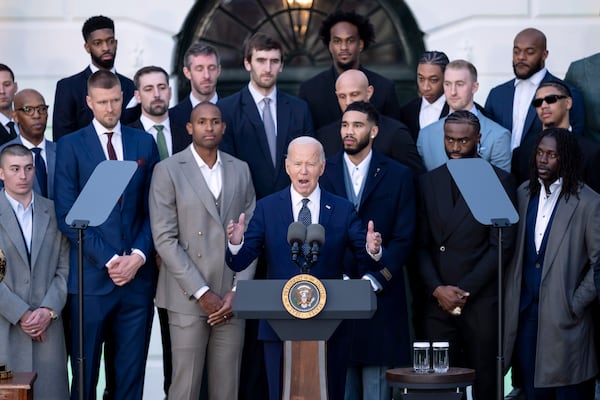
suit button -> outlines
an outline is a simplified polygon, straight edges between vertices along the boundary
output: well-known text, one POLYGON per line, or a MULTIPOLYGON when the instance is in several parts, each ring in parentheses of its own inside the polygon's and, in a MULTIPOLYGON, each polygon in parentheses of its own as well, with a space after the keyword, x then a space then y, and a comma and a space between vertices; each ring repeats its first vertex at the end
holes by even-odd
POLYGON ((445 252, 446 249, 445 246, 441 245, 443 246, 440 246, 440 250, 441 252, 445 252))
POLYGON ((535 266, 538 270, 540 267, 540 263, 536 263, 535 266))
POLYGON ((197 254, 197 257, 200 258, 202 257, 202 254, 197 254))
POLYGON ((202 231, 198 232, 198 236, 202 236, 204 234, 201 232, 202 231))

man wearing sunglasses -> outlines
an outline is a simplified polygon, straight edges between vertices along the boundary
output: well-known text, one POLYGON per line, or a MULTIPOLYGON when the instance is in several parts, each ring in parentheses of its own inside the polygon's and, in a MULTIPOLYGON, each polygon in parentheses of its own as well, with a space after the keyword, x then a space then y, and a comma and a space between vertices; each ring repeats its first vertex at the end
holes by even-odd
MULTIPOLYGON (((545 61, 548 56, 546 37, 543 32, 533 28, 527 28, 517 34, 514 40, 512 59, 515 78, 493 88, 488 96, 485 106, 485 113, 489 117, 512 132, 511 149, 518 147, 526 140, 531 137, 535 137, 542 129, 542 122, 537 118, 535 108, 531 103, 536 90, 543 83, 553 81, 564 83, 545 68, 545 61)), ((574 132, 578 134, 583 131, 585 120, 582 95, 575 87, 568 86, 572 93, 573 105, 570 112, 570 120, 574 132)))
MULTIPOLYGON (((570 122, 570 110, 572 109, 573 101, 570 90, 565 84, 553 81, 540 84, 531 103, 535 109, 543 129, 555 127, 567 129, 573 133, 580 148, 583 157, 581 165, 582 180, 595 191, 600 193, 600 175, 596 172, 600 170, 600 145, 593 141, 583 136, 583 132, 574 130, 570 122)), ((525 139, 520 147, 514 150, 511 171, 519 184, 530 178, 529 173, 529 163, 533 155, 533 150, 537 136, 525 139)))
POLYGON ((54 175, 56 155, 56 143, 46 140, 44 136, 46 128, 48 115, 48 107, 43 97, 38 91, 31 89, 24 89, 16 94, 14 98, 14 105, 13 118, 19 129, 19 135, 15 138, 4 145, 0 149, 12 144, 21 144, 31 150, 33 155, 35 168, 35 177, 33 187, 33 191, 42 196, 50 199, 54 199, 54 175))

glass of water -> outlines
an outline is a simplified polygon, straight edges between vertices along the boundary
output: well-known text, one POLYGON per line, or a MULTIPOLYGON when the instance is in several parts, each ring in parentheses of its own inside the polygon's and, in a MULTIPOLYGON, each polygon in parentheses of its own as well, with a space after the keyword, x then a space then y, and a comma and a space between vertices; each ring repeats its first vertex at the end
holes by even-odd
POLYGON ((449 368, 449 342, 434 342, 432 348, 433 346, 433 369, 435 373, 446 373, 449 368))
POLYGON ((430 369, 430 342, 413 342, 413 368, 416 373, 428 373, 430 369))

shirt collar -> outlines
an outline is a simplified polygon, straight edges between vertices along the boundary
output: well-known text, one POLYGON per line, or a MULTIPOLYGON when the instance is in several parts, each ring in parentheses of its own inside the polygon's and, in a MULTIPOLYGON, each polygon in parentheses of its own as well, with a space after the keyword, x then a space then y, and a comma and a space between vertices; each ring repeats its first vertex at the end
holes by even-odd
POLYGON ((249 91, 254 101, 257 105, 266 97, 268 97, 273 105, 276 105, 276 97, 277 89, 275 85, 273 89, 269 95, 265 96, 257 91, 253 86, 252 83, 249 83, 248 86, 249 91))
POLYGON ((16 212, 20 209, 25 211, 30 208, 33 210, 34 206, 34 202, 35 196, 32 190, 32 194, 31 201, 27 207, 25 207, 18 201, 11 196, 10 196, 6 190, 4 190, 4 193, 9 203, 14 211, 16 212))
MULTIPOLYGON (((192 109, 200 103, 202 102, 196 98, 193 94, 194 93, 190 92, 189 97, 192 107, 192 109)), ((215 104, 218 102, 218 94, 215 90, 215 92, 211 99, 208 100, 210 103, 215 104)))
POLYGON ((218 166, 221 166, 222 164, 221 160, 220 151, 217 151, 217 160, 213 168, 210 168, 204 161, 197 153, 195 149, 193 144, 190 144, 190 149, 194 158, 196 162, 200 168, 206 167, 207 169, 211 170, 218 166))
POLYGON ((429 103, 423 96, 422 99, 421 106, 421 110, 425 109, 426 108, 433 107, 433 108, 441 111, 443 108, 446 101, 446 99, 445 94, 442 94, 435 102, 431 103, 429 103))
POLYGON ((523 79, 515 78, 514 84, 515 88, 519 83, 524 82, 529 82, 537 87, 539 86, 542 80, 545 76, 547 72, 547 70, 544 66, 540 71, 537 72, 527 79, 523 79))
MULTIPOLYGON (((0 113, 0 123, 5 126, 6 126, 7 123, 12 121, 14 122, 13 120, 2 113, 0 113)), ((16 123, 15 124, 16 126, 16 123)))
POLYGON ((112 132, 118 136, 122 135, 121 134, 121 123, 119 122, 118 121, 116 126, 110 130, 105 127, 95 118, 91 121, 95 129, 98 136, 100 137, 104 134, 108 132, 112 132))
POLYGON ((363 170, 367 169, 370 164, 372 157, 372 150, 370 150, 367 156, 357 165, 354 164, 350 159, 347 153, 344 153, 343 155, 345 163, 349 171, 356 168, 360 171, 365 171, 363 170))
POLYGON ((170 123, 168 113, 166 119, 159 123, 157 123, 151 120, 151 119, 144 115, 140 115, 140 122, 141 122, 143 126, 145 131, 149 131, 149 129, 154 127, 156 125, 162 125, 168 129, 170 128, 170 123))
MULTIPOLYGON (((559 177, 558 179, 551 184, 549 188, 550 190, 550 195, 554 194, 556 191, 562 189, 562 184, 563 182, 562 177, 559 177)), ((538 176, 538 181, 540 184, 543 189, 545 187, 541 179, 538 176)))
POLYGON ((305 197, 300 194, 294 189, 293 185, 290 185, 290 188, 292 205, 301 205, 302 199, 307 198, 312 202, 316 204, 319 204, 321 192, 320 185, 319 187, 318 183, 315 189, 309 196, 305 197))
POLYGON ((39 145, 35 145, 26 139, 25 139, 21 134, 20 139, 23 145, 29 149, 36 147, 45 150, 46 146, 46 140, 44 137, 39 145))
MULTIPOLYGON (((92 63, 90 63, 89 67, 92 73, 94 73, 100 70, 99 68, 92 63)), ((113 68, 110 69, 110 73, 111 72, 116 75, 117 74, 116 69, 113 65, 113 68)))

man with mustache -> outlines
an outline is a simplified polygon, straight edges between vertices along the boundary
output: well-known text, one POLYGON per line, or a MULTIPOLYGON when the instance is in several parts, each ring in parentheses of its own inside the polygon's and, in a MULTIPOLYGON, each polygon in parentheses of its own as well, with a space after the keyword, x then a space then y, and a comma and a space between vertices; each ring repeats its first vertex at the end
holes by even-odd
MULTIPOLYGON (((477 400, 494 399, 496 394, 496 365, 498 282, 497 278, 498 258, 498 230, 481 224, 475 219, 451 175, 445 163, 420 177, 417 220, 417 256, 419 268, 426 290, 426 300, 423 317, 424 339, 431 341, 449 341, 452 366, 474 368, 477 372, 473 388, 473 398, 477 400)), ((448 159, 472 158, 477 157, 477 146, 481 137, 479 118, 468 110, 458 110, 449 115, 443 122, 444 130, 443 144, 448 159)), ((505 264, 510 260, 516 231, 514 226, 503 230, 502 248, 505 264)), ((506 192, 515 201, 515 180, 506 171, 493 167, 506 192)))
MULTIPOLYGON (((518 148, 525 138, 534 137, 542 130, 541 122, 537 117, 535 109, 531 104, 536 90, 542 82, 555 81, 564 82, 549 72, 545 66, 545 61, 548 55, 546 36, 540 31, 534 28, 527 28, 517 34, 514 40, 512 59, 512 64, 515 78, 491 89, 485 105, 485 113, 493 120, 512 132, 511 141, 511 149, 518 148)), ((573 96, 573 106, 570 112, 570 119, 573 130, 576 134, 582 133, 585 121, 583 98, 580 92, 573 87, 569 86, 573 96)))
POLYGON ((193 108, 201 102, 206 101, 216 104, 218 100, 218 95, 216 89, 217 81, 221 72, 220 58, 215 48, 209 45, 198 43, 193 43, 187 50, 184 56, 184 63, 183 72, 185 76, 189 81, 191 88, 189 95, 168 111, 173 121, 179 125, 185 127, 190 120, 190 116, 193 108))
POLYGON ((134 85, 132 80, 117 73, 114 67, 117 48, 117 41, 115 34, 114 23, 112 19, 101 15, 88 18, 82 28, 85 50, 90 54, 91 62, 89 66, 79 73, 58 81, 55 94, 53 118, 53 138, 55 142, 63 136, 89 125, 93 118, 92 112, 88 107, 86 102, 87 88, 87 81, 94 71, 107 70, 116 74, 120 81, 123 94, 123 102, 121 116, 121 123, 128 124, 136 120, 141 114, 134 97, 134 85))

